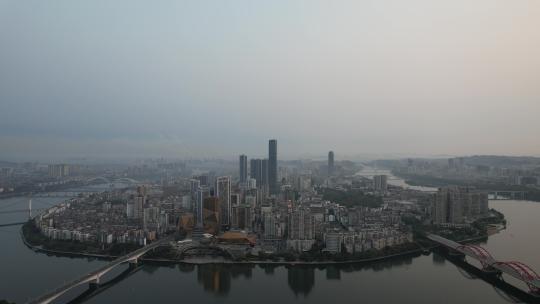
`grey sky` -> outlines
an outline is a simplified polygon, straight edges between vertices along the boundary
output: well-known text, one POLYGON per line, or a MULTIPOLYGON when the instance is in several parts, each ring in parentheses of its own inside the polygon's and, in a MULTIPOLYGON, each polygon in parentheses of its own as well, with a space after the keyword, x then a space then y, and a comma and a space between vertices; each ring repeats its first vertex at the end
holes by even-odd
POLYGON ((288 158, 306 155, 323 155, 332 148, 339 155, 389 155, 484 154, 540 155, 540 55, 540 0, 466 0, 282 1, 42 1, 0 0, 0 158, 96 156, 102 157, 139 156, 191 157, 204 156, 234 157, 238 154, 264 155, 268 138, 278 138, 280 154, 288 158))

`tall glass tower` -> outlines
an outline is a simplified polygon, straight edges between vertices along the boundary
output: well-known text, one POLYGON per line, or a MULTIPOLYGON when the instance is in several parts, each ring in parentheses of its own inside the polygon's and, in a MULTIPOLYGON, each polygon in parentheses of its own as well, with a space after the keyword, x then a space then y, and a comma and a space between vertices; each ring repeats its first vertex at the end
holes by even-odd
POLYGON ((270 194, 277 194, 278 192, 277 168, 277 140, 273 139, 269 140, 269 146, 268 169, 268 180, 269 190, 270 194))
POLYGON ((334 171, 334 153, 333 151, 329 151, 328 156, 328 174, 329 176, 333 175, 334 171))
POLYGON ((239 170, 240 182, 244 184, 246 183, 247 179, 247 156, 245 155, 240 155, 239 158, 239 170))

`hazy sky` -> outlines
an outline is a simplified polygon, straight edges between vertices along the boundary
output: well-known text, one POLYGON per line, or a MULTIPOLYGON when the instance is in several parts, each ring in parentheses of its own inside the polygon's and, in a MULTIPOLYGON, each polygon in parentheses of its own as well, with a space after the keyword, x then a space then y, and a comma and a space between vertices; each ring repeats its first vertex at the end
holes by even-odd
POLYGON ((311 155, 323 155, 332 148, 339 155, 394 155, 485 154, 540 155, 540 0, 464 0, 442 1, 425 0, 321 1, 312 0, 232 1, 146 1, 0 0, 0 158, 125 157, 155 156, 176 157, 263 155, 267 153, 267 139, 277 137, 280 155, 287 158, 311 155))

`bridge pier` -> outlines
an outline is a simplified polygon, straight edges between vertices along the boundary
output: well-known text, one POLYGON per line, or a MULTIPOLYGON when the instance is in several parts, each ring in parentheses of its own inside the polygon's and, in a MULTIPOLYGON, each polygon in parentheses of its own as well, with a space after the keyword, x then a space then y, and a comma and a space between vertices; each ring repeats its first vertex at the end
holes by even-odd
POLYGON ((484 266, 484 264, 482 270, 485 274, 490 275, 496 276, 498 277, 502 276, 502 272, 501 271, 490 266, 484 266))
POLYGON ((465 260, 465 254, 456 250, 450 249, 448 249, 448 253, 451 257, 455 258, 459 258, 461 260, 465 260))
POLYGON ((130 260, 128 261, 129 265, 129 269, 133 269, 137 268, 138 264, 138 259, 133 259, 135 260, 130 260))
POLYGON ((93 290, 97 289, 98 287, 99 289, 100 282, 100 278, 98 277, 94 280, 89 282, 89 288, 93 290))

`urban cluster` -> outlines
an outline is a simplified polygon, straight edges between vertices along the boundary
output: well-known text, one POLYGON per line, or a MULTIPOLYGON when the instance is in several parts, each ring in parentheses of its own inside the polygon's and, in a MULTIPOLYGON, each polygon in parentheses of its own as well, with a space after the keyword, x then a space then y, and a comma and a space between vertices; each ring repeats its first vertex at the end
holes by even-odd
MULTIPOLYGON (((325 163, 284 163, 278 169, 277 140, 269 140, 268 158, 255 158, 248 160, 246 155, 239 155, 236 172, 221 176, 209 171, 185 177, 170 175, 158 182, 74 198, 52 208, 35 218, 36 225, 44 235, 52 239, 71 240, 104 244, 132 244, 143 245, 171 233, 180 233, 192 241, 206 240, 242 246, 252 253, 308 252, 315 248, 328 253, 359 253, 413 242, 413 231, 410 222, 444 226, 465 226, 488 215, 487 194, 470 188, 456 187, 441 188, 437 193, 423 192, 389 185, 387 175, 362 176, 354 172, 361 169, 349 162, 336 162, 331 150, 325 163)), ((168 170, 184 170, 185 166, 161 166, 168 170)))

